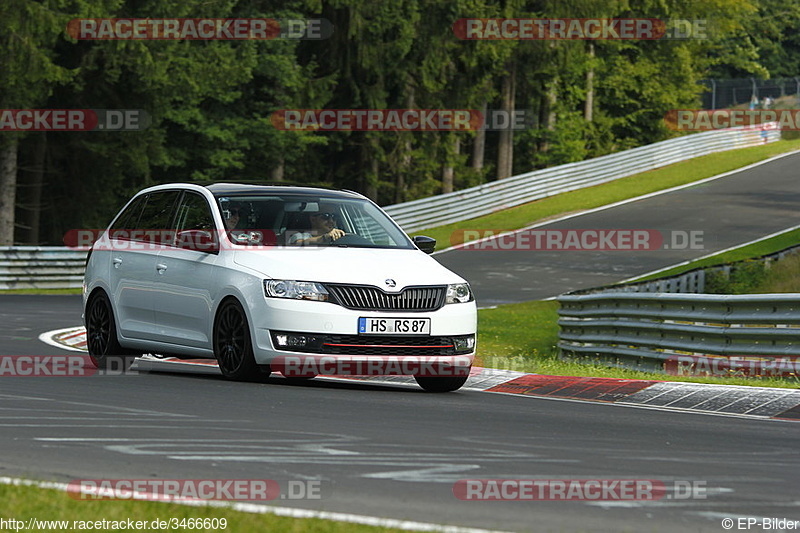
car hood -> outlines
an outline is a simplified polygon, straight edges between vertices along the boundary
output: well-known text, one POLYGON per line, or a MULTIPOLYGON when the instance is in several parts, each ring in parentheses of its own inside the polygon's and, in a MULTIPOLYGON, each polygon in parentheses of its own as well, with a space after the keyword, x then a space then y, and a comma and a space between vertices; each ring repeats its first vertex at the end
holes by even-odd
POLYGON ((234 252, 234 262, 263 274, 267 278, 352 284, 375 285, 390 292, 414 285, 437 285, 463 282, 464 280, 421 251, 408 249, 385 249, 324 247, 320 248, 307 247, 303 248, 277 248, 273 250, 247 250, 234 252), (390 288, 386 283, 387 278, 396 281, 396 287, 390 288))

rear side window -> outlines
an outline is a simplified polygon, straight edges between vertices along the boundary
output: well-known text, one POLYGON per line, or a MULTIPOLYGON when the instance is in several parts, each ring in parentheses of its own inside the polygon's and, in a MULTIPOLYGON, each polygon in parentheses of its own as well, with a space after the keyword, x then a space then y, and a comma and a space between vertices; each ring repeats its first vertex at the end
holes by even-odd
POLYGON ((199 194, 191 192, 186 192, 180 205, 177 211, 176 228, 178 232, 190 230, 195 230, 212 231, 215 229, 212 215, 210 208, 206 199, 199 194))
POLYGON ((134 200, 116 219, 111 228, 113 235, 122 231, 128 232, 137 227, 147 197, 145 195, 141 195, 134 200))
POLYGON ((212 214, 209 204, 202 195, 187 190, 184 194, 176 213, 174 239, 170 244, 177 247, 207 253, 215 253, 220 249, 212 214))
POLYGON ((123 212, 114 223, 111 229, 111 237, 120 240, 129 240, 160 244, 164 241, 169 241, 171 235, 175 232, 170 232, 172 218, 174 214, 175 205, 180 195, 180 191, 161 191, 140 196, 127 208, 123 212))
POLYGON ((175 205, 180 195, 180 191, 161 191, 149 194, 140 219, 137 229, 148 231, 152 231, 165 232, 171 228, 171 222, 175 209, 175 205))

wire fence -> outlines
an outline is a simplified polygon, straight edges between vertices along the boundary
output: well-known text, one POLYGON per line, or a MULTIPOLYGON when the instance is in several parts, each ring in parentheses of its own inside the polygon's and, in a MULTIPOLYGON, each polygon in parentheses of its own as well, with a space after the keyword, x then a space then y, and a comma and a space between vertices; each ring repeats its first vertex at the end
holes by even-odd
POLYGON ((789 99, 789 104, 792 108, 800 103, 800 76, 796 77, 762 80, 752 78, 730 79, 708 79, 701 82, 709 89, 702 96, 703 109, 726 109, 749 104, 754 96, 758 99, 759 105, 763 106, 764 99, 768 97, 774 100, 789 99))

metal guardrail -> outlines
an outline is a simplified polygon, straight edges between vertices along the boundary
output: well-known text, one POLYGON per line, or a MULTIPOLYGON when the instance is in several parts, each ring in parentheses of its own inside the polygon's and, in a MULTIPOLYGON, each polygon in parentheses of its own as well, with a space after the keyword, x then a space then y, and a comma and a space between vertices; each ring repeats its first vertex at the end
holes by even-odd
POLYGON ((773 262, 792 254, 800 253, 800 246, 794 246, 755 259, 729 264, 698 269, 667 278, 575 291, 559 296, 559 349, 562 356, 571 356, 652 371, 668 371, 678 360, 696 357, 730 359, 754 358, 770 361, 780 358, 800 356, 800 294, 767 294, 725 295, 703 294, 707 274, 721 272, 728 275, 742 265, 761 264, 766 268, 773 262))
POLYGON ((82 284, 87 252, 66 247, 26 246, 0 246, 0 289, 53 289, 80 288, 82 284))
POLYGON ((775 122, 758 129, 733 128, 688 135, 592 159, 534 171, 464 190, 399 204, 383 207, 405 231, 411 232, 473 218, 550 196, 603 183, 711 153, 757 145, 780 140, 781 134, 775 122))
POLYGON ((558 298, 561 308, 559 312, 560 339, 558 345, 562 354, 648 364, 656 361, 662 364, 681 356, 727 356, 773 358, 800 356, 800 294, 726 295, 685 294, 599 293, 584 295, 563 295, 558 298))

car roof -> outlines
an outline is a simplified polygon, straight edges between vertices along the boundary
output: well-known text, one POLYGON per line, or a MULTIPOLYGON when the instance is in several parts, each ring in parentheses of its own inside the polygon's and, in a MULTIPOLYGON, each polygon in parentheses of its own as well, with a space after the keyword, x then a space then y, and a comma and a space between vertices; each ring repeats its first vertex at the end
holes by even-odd
POLYGON ((215 196, 260 195, 312 195, 327 198, 353 198, 364 199, 362 195, 351 191, 326 189, 310 187, 288 186, 270 186, 234 183, 217 183, 204 186, 215 196))

